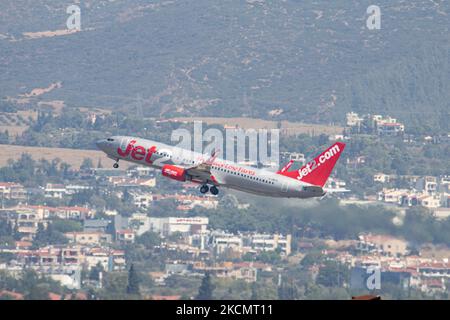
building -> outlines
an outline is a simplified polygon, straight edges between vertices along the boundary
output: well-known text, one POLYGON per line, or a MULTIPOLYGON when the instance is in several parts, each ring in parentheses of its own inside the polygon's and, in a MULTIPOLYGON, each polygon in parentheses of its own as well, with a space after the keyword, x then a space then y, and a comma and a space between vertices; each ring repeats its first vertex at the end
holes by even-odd
POLYGON ((65 235, 71 242, 84 245, 99 245, 103 243, 110 243, 111 241, 111 235, 105 233, 97 232, 67 232, 69 233, 65 233, 65 235))
POLYGON ((243 238, 239 235, 235 235, 231 233, 226 233, 222 231, 213 231, 210 236, 211 238, 211 244, 214 249, 216 254, 221 254, 231 251, 240 253, 242 251, 243 243, 243 238))
POLYGON ((186 235, 199 233, 199 234, 207 232, 207 227, 210 220, 206 217, 171 217, 161 218, 151 217, 149 221, 150 221, 150 231, 156 232, 163 236, 167 236, 172 234, 176 232, 179 232, 186 235))
POLYGON ((47 184, 45 188, 44 189, 44 196, 48 198, 54 198, 61 199, 66 195, 67 191, 64 185, 60 184, 47 184))
POLYGON ((84 207, 77 207, 79 206, 71 207, 59 207, 37 206, 31 206, 20 206, 19 209, 30 210, 34 211, 39 219, 48 219, 52 218, 69 219, 74 219, 78 220, 89 219, 93 218, 95 215, 95 211, 92 209, 84 207))
POLYGON ((244 236, 244 246, 250 246, 254 250, 258 252, 265 251, 271 251, 280 250, 282 255, 290 255, 291 251, 291 238, 293 238, 289 234, 285 236, 280 234, 250 234, 244 236))
POLYGON ((426 193, 430 195, 434 195, 437 191, 438 187, 438 181, 436 177, 430 176, 426 176, 418 179, 415 187, 418 191, 426 193))
POLYGON ((358 236, 358 240, 356 247, 359 250, 363 252, 376 253, 394 257, 403 256, 409 253, 408 247, 408 243, 406 240, 387 235, 380 235, 367 234, 358 236))
POLYGON ((13 221, 14 226, 17 230, 22 236, 22 240, 32 240, 36 234, 38 230, 39 225, 42 221, 33 211, 29 210, 17 210, 16 213, 17 215, 15 221, 13 221))
POLYGON ((108 228, 110 224, 110 220, 91 219, 87 219, 83 221, 83 231, 86 232, 95 232, 106 233, 108 228))
POLYGON ((405 129, 404 125, 400 123, 381 123, 377 125, 377 134, 380 136, 397 136, 403 134, 405 129))
POLYGON ((305 164, 306 160, 305 156, 303 153, 293 152, 281 152, 280 154, 283 158, 288 160, 289 161, 291 160, 300 164, 301 165, 305 164))
POLYGON ((123 243, 134 243, 135 239, 135 234, 133 230, 129 230, 117 230, 116 233, 116 241, 123 243))
POLYGON ((360 117, 357 113, 353 112, 351 112, 346 114, 346 125, 349 127, 355 127, 360 128, 362 123, 364 119, 360 117))
POLYGON ((10 182, 0 182, 0 195, 1 199, 16 200, 26 200, 27 198, 27 194, 26 190, 21 184, 10 182))
POLYGON ((134 193, 132 194, 134 205, 139 208, 146 209, 150 207, 152 202, 153 202, 153 194, 151 193, 134 193))
POLYGON ((400 135, 404 133, 405 128, 403 124, 397 121, 398 120, 389 116, 388 115, 385 119, 383 116, 379 115, 373 115, 372 120, 376 129, 378 135, 383 136, 395 136, 400 135))
POLYGON ((137 236, 139 236, 148 231, 151 229, 150 221, 150 217, 149 217, 145 214, 137 213, 135 213, 129 218, 128 219, 126 228, 130 228, 131 229, 135 232, 137 236))

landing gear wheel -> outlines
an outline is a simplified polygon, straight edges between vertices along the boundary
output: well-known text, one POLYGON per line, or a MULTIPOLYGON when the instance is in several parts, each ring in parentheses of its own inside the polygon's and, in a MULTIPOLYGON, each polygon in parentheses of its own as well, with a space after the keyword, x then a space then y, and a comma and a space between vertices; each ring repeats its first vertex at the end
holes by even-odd
POLYGON ((115 169, 119 168, 119 166, 118 162, 117 162, 113 164, 113 166, 115 169))
POLYGON ((213 186, 210 188, 210 192, 214 195, 217 195, 219 193, 219 189, 215 186, 213 186))
POLYGON ((200 189, 200 192, 204 194, 208 192, 209 191, 209 187, 206 185, 202 185, 200 189))

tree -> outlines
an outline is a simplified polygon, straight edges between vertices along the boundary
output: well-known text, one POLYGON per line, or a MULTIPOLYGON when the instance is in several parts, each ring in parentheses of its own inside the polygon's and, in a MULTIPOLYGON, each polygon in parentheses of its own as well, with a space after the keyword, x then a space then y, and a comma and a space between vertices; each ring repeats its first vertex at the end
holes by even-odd
POLYGON ((100 281, 100 273, 104 271, 103 265, 99 262, 98 262, 96 266, 92 267, 90 272, 89 275, 89 279, 91 280, 100 281))
POLYGON ((212 295, 214 288, 214 286, 211 281, 210 273, 208 272, 207 272, 202 280, 202 282, 199 288, 198 295, 197 294, 196 300, 211 300, 213 299, 212 295))
POLYGON ((159 235, 157 233, 150 231, 144 232, 141 236, 137 237, 136 242, 143 245, 148 249, 151 249, 161 243, 161 239, 159 235))
POLYGON ((347 266, 336 261, 326 261, 323 267, 320 268, 316 281, 317 284, 322 285, 328 287, 340 287, 348 281, 349 271, 347 266))
POLYGON ((284 281, 278 289, 278 299, 281 300, 295 300, 299 298, 298 288, 297 287, 293 281, 292 280, 288 282, 284 281))
POLYGON ((251 287, 251 295, 250 300, 258 300, 258 293, 257 286, 256 282, 254 282, 251 287))
POLYGON ((140 291, 139 287, 140 283, 140 279, 138 274, 134 267, 134 264, 131 264, 128 274, 128 278, 127 293, 130 294, 136 295, 140 295, 140 291))
POLYGON ((84 159, 81 165, 80 164, 80 169, 82 170, 86 170, 90 169, 94 167, 92 160, 89 158, 84 158, 84 159))
POLYGON ((35 238, 33 242, 33 247, 37 248, 40 247, 50 244, 65 244, 69 241, 68 240, 64 235, 62 232, 55 230, 52 224, 53 223, 49 223, 46 229, 43 223, 39 223, 37 232, 35 238))

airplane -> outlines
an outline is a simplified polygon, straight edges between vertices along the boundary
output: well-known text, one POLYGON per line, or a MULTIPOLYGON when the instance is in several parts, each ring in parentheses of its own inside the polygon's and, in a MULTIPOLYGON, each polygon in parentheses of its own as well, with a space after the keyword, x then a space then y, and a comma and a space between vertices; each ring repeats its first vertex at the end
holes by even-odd
POLYGON ((130 136, 113 136, 96 142, 97 147, 109 157, 115 161, 113 168, 119 168, 119 160, 127 161, 160 169, 163 176, 180 182, 191 181, 201 185, 200 192, 204 194, 209 192, 214 195, 219 194, 219 187, 224 187, 264 196, 287 198, 309 198, 326 196, 327 191, 323 188, 337 161, 345 148, 345 143, 339 142, 335 143, 307 164, 296 170, 289 170, 294 162, 293 159, 277 172, 242 165, 218 158, 218 151, 213 150, 211 154, 207 155, 154 141, 130 136))

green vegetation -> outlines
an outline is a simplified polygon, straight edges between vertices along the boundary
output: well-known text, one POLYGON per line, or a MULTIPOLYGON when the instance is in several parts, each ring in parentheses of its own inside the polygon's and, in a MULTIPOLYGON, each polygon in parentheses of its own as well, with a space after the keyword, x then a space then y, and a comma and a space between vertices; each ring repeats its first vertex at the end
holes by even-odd
POLYGON ((38 230, 35 237, 33 241, 33 247, 36 248, 44 247, 44 246, 52 244, 54 245, 59 244, 64 244, 68 243, 68 239, 64 235, 63 233, 55 229, 52 223, 49 223, 46 228, 42 223, 38 223, 38 230))
POLYGON ((25 299, 34 300, 42 300, 49 299, 49 293, 62 294, 70 292, 59 284, 60 283, 47 277, 37 275, 37 273, 31 270, 24 270, 18 278, 12 276, 3 271, 0 271, 0 291, 4 290, 17 292, 23 294, 25 299))
POLYGON ((139 286, 141 281, 140 280, 137 272, 133 264, 132 263, 128 272, 128 283, 126 291, 127 291, 127 294, 139 296, 140 295, 140 291, 139 286))
POLYGON ((56 183, 61 183, 64 178, 68 178, 72 174, 70 170, 70 166, 59 159, 55 159, 50 162, 44 159, 37 161, 33 159, 30 154, 22 154, 20 158, 16 161, 9 161, 8 166, 0 168, 0 181, 19 182, 26 186, 34 187, 38 186, 42 186, 49 182, 56 183))
POLYGON ((151 231, 149 231, 136 238, 136 243, 139 244, 143 245, 146 249, 152 249, 156 246, 161 244, 161 240, 160 236, 156 233, 151 231))
MULTIPOLYGON (((140 116, 204 115, 229 116, 243 115, 267 118, 305 120, 325 123, 341 121, 346 111, 353 110, 364 112, 389 113, 412 125, 425 123, 432 131, 445 131, 448 125, 443 114, 448 117, 449 85, 448 43, 446 29, 447 17, 436 12, 445 9, 445 5, 422 0, 406 5, 399 1, 381 0, 377 3, 382 9, 382 21, 388 21, 389 27, 374 31, 365 29, 367 3, 355 0, 304 2, 295 1, 255 3, 242 2, 231 5, 219 0, 200 0, 193 3, 157 3, 158 9, 142 8, 146 2, 142 0, 114 2, 99 0, 98 8, 81 5, 81 11, 86 10, 91 18, 82 25, 90 32, 72 35, 70 41, 63 37, 42 38, 37 41, 2 41, 3 49, 9 56, 8 68, 14 72, 15 77, 0 77, 0 83, 5 95, 16 97, 25 88, 47 87, 58 79, 65 85, 46 94, 51 100, 64 99, 69 106, 101 106, 124 107, 140 116), (270 116, 269 112, 275 109, 284 110, 279 116, 270 116), (69 52, 72 48, 70 64, 60 52, 69 52), (118 22, 111 17, 122 17, 127 16, 118 22), (56 65, 58 69, 56 80, 53 72, 56 65), (139 33, 141 37, 128 37, 139 33), (33 67, 33 76, 28 72, 33 67)), ((29 1, 12 3, 3 8, 5 20, 0 29, 8 38, 24 39, 23 32, 60 29, 64 20, 59 7, 44 0, 29 1)))
POLYGON ((197 296, 196 295, 196 300, 211 300, 213 296, 214 286, 211 281, 211 276, 209 272, 207 272, 202 280, 197 296))

